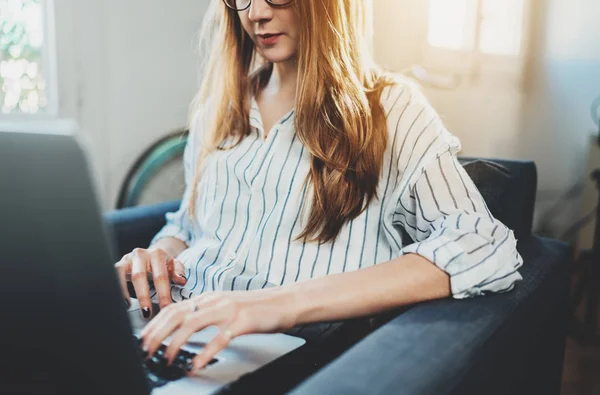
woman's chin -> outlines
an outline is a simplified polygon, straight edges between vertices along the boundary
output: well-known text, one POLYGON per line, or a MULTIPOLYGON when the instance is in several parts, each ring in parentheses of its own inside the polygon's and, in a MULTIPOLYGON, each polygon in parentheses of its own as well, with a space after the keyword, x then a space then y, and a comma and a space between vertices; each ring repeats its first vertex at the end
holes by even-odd
POLYGON ((295 58, 295 54, 290 51, 286 51, 275 48, 264 50, 264 48, 261 52, 262 57, 268 62, 274 63, 278 63, 285 62, 291 60, 295 58))

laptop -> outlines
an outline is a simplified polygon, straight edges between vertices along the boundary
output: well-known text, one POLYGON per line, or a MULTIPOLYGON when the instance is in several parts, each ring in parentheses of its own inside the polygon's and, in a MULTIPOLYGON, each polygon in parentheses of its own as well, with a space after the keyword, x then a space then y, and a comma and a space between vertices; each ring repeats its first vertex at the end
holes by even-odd
MULTIPOLYGON (((176 372, 165 378, 157 367, 162 361, 144 359, 135 336, 147 322, 140 313, 138 304, 134 302, 130 308, 126 308, 113 264, 120 258, 116 256, 102 217, 83 145, 75 137, 78 128, 74 125, 67 130, 51 132, 0 132, 0 299, 0 393, 79 394, 160 394, 213 393, 223 386, 303 345, 304 339, 283 334, 255 334, 238 337, 205 368, 192 377, 176 372)), ((210 327, 193 335, 178 357, 182 364, 200 350, 216 334, 217 328, 210 327)))

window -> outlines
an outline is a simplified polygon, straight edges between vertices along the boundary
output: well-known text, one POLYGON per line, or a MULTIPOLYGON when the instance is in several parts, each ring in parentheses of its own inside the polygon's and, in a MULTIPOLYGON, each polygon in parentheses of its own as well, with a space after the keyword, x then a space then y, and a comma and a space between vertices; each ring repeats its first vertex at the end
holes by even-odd
POLYGON ((429 0, 429 4, 427 48, 425 55, 425 63, 434 66, 457 69, 469 72, 473 72, 475 68, 487 62, 494 68, 500 67, 506 69, 518 67, 522 52, 526 0, 429 0))
POLYGON ((57 93, 55 72, 52 4, 52 0, 0 0, 0 115, 7 116, 29 117, 35 115, 56 115, 58 105, 56 97, 57 93))

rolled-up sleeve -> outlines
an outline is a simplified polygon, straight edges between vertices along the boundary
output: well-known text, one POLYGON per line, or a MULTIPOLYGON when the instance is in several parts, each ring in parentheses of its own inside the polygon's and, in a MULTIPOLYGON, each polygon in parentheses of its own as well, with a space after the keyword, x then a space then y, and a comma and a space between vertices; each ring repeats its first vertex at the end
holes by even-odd
POLYGON ((394 226, 402 226, 414 242, 402 248, 401 254, 413 253, 426 258, 449 275, 453 298, 464 298, 494 292, 505 292, 511 290, 517 281, 522 279, 518 271, 524 262, 517 250, 517 242, 512 231, 492 215, 478 189, 455 156, 460 149, 460 141, 446 130, 435 111, 423 99, 413 105, 422 107, 419 119, 413 123, 418 131, 422 130, 420 137, 423 142, 431 141, 426 150, 416 155, 420 159, 407 161, 399 156, 399 166, 405 170, 399 186, 400 190, 393 219, 394 226))

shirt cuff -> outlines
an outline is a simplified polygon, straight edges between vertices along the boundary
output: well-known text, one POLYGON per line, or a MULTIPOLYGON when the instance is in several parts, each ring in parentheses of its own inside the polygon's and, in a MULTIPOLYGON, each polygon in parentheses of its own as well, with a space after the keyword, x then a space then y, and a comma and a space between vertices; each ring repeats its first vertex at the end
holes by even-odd
POLYGON ((450 276, 450 281, 452 296, 457 299, 461 299, 491 293, 500 293, 512 290, 516 282, 523 279, 517 270, 524 264, 522 258, 516 249, 516 240, 512 231, 505 227, 504 233, 496 239, 490 239, 480 234, 447 228, 439 229, 424 240, 407 246, 402 249, 402 254, 414 253, 432 262, 450 276))

